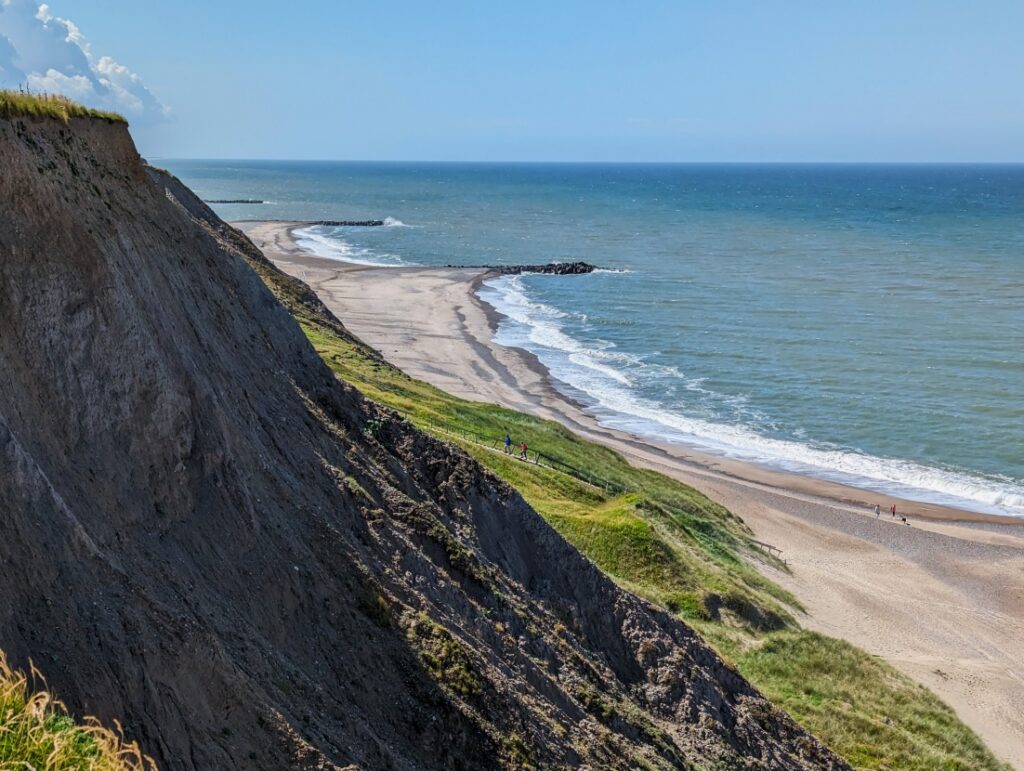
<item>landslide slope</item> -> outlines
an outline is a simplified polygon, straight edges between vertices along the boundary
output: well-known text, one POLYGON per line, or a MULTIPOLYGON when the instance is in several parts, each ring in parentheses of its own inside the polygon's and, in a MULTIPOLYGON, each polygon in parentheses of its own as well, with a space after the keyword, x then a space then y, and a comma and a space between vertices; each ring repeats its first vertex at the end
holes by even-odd
POLYGON ((723 663, 686 625, 614 585, 551 529, 513 490, 452 445, 434 440, 399 420, 379 421, 376 408, 329 372, 290 316, 242 258, 249 245, 175 180, 143 164, 124 125, 93 118, 18 117, 0 117, 0 645, 19 666, 31 658, 74 712, 118 721, 163 768, 520 768, 846 768, 839 760, 723 663))

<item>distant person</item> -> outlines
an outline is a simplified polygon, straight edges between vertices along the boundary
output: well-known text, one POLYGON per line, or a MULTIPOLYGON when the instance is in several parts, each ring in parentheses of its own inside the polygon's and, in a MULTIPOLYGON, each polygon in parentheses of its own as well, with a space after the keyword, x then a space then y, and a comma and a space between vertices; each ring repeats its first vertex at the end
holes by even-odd
POLYGON ((520 448, 520 458, 527 461, 527 454, 528 450, 527 443, 523 441, 520 448))
POLYGON ((891 511, 891 515, 894 519, 896 516, 896 505, 892 504, 890 511, 891 511))
POLYGON ((507 433, 504 439, 504 448, 505 453, 511 455, 512 453, 512 444, 513 444, 511 436, 507 433))
POLYGON ((874 512, 877 519, 880 515, 880 505, 876 504, 874 507, 874 512))

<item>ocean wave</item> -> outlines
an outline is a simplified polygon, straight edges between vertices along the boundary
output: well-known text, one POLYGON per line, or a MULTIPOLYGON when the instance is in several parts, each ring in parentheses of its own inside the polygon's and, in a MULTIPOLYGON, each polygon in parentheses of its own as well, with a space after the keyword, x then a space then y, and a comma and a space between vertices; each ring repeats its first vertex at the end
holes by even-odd
POLYGON ((385 227, 412 227, 395 218, 389 216, 384 218, 383 222, 385 227))
POLYGON ((527 295, 520 276, 507 276, 484 283, 495 290, 502 296, 495 306, 500 312, 528 329, 529 342, 536 346, 563 351, 579 365, 600 373, 624 385, 630 385, 629 377, 607 362, 612 357, 607 350, 588 348, 564 332, 557 320, 569 317, 567 313, 549 305, 530 300, 527 295))
POLYGON ((413 264, 405 261, 399 256, 353 245, 340 236, 340 229, 327 226, 312 226, 294 230, 292 234, 298 247, 316 256, 348 263, 377 267, 392 267, 407 266, 413 264))
POLYGON ((750 408, 743 397, 725 397, 704 387, 704 378, 689 378, 674 368, 645 362, 642 357, 617 351, 608 341, 584 343, 566 332, 564 323, 575 315, 530 298, 520 276, 492 278, 481 287, 480 297, 505 317, 495 338, 500 344, 524 348, 538 356, 556 379, 590 402, 589 412, 604 426, 655 439, 697 447, 722 456, 859 487, 875 492, 982 512, 1024 517, 1024 484, 1019 480, 986 476, 965 469, 928 466, 909 460, 878 457, 860 451, 816 442, 795 431, 795 438, 778 438, 759 433, 753 426, 770 426, 770 421, 750 408), (685 389, 726 402, 732 399, 733 415, 744 415, 744 422, 721 422, 685 414, 639 394, 635 386, 647 377, 682 383, 685 389))

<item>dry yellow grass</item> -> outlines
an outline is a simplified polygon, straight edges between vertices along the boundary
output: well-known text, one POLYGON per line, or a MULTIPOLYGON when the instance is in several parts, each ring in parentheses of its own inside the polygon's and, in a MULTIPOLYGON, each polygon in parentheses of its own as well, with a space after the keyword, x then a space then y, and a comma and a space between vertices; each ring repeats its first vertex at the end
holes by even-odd
POLYGON ((0 118, 35 117, 49 117, 56 118, 66 123, 76 117, 88 117, 102 119, 110 122, 125 123, 125 118, 116 113, 97 110, 85 107, 62 95, 48 94, 34 94, 18 91, 0 90, 0 118))
POLYGON ((156 763, 143 754, 136 743, 125 741, 119 724, 112 730, 103 726, 92 717, 78 723, 72 719, 64 705, 44 688, 36 688, 36 683, 45 685, 39 672, 33 668, 31 679, 21 672, 11 668, 4 654, 0 651, 0 770, 43 771, 155 771, 156 763))

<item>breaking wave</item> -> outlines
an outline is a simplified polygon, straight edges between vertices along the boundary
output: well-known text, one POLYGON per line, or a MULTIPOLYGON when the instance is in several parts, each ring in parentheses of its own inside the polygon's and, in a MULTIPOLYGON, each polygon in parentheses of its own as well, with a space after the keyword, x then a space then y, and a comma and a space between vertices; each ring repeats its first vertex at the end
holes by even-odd
MULTIPOLYGON (((396 267, 413 265, 396 255, 355 245, 343 238, 346 228, 318 225, 293 230, 292 234, 298 247, 316 256, 353 264, 380 267, 396 267)), ((400 221, 395 220, 395 227, 405 227, 400 221)))
POLYGON ((589 405, 588 410, 604 426, 655 439, 697 447, 717 455, 820 478, 902 498, 942 504, 980 512, 1024 517, 1024 487, 1019 480, 978 474, 965 469, 930 466, 903 459, 885 458, 805 438, 795 431, 796 438, 771 437, 757 430, 771 424, 741 398, 715 394, 704 388, 704 379, 689 377, 671 367, 646 362, 643 357, 618 351, 612 343, 600 340, 583 342, 565 331, 566 322, 573 317, 586 318, 531 299, 520 276, 505 276, 485 281, 479 296, 503 316, 495 341, 503 345, 525 348, 540 358, 553 377, 589 405), (721 422, 673 410, 639 393, 636 386, 651 378, 669 380, 698 395, 719 402, 732 402, 728 413, 733 422, 721 422))

